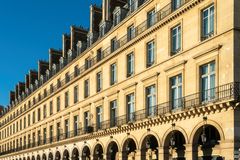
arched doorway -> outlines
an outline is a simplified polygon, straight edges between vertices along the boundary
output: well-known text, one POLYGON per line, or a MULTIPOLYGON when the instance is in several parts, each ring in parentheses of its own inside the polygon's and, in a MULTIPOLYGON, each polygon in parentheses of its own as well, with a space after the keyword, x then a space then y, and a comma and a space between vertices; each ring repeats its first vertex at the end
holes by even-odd
POLYGON ((43 160, 47 160, 46 154, 43 154, 42 159, 43 160))
POLYGON ((28 155, 27 160, 30 160, 30 157, 28 155))
POLYGON ((48 156, 48 160, 53 160, 53 154, 50 152, 48 156))
POLYGON ((40 155, 37 155, 37 160, 41 160, 41 159, 40 155))
POLYGON ((69 160, 69 154, 68 150, 65 150, 63 153, 63 160, 69 160))
POLYGON ((136 145, 135 141, 131 138, 130 138, 126 140, 123 145, 122 152, 122 158, 123 160, 127 159, 125 160, 130 159, 135 159, 136 149, 136 145))
POLYGON ((31 160, 35 160, 35 159, 34 155, 33 155, 31 160))
POLYGON ((219 145, 220 137, 220 135, 218 131, 214 126, 210 125, 204 125, 198 129, 194 136, 193 141, 193 159, 195 159, 210 160, 214 159, 223 160, 223 157, 220 156, 220 147, 216 147, 219 145))
POLYGON ((141 148, 141 159, 144 160, 152 159, 153 160, 157 160, 158 158, 158 142, 155 136, 151 135, 149 135, 145 137, 142 143, 141 148))
POLYGON ((77 148, 74 148, 72 152, 72 160, 79 160, 79 152, 77 148))
POLYGON ((101 144, 97 144, 95 147, 93 155, 93 159, 96 160, 103 160, 103 149, 101 144))
POLYGON ((174 159, 175 160, 185 160, 185 147, 186 141, 183 134, 180 131, 174 130, 172 132, 168 134, 165 140, 164 145, 164 160, 174 159))
POLYGON ((85 146, 82 151, 82 160, 90 160, 90 156, 91 156, 89 147, 87 146, 85 146))
POLYGON ((107 151, 107 160, 117 160, 119 155, 118 154, 119 151, 118 146, 116 142, 112 141, 108 146, 107 151))
POLYGON ((55 160, 60 160, 61 159, 61 155, 59 151, 57 151, 55 155, 55 160))
POLYGON ((25 156, 23 159, 24 160, 26 160, 25 156))

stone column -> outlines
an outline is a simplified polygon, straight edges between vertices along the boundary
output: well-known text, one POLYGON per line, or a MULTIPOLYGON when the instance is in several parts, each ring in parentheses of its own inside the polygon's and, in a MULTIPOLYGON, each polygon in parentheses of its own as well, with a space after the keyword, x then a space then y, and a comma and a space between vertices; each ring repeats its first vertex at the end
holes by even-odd
POLYGON ((225 157, 223 158, 227 160, 230 159, 234 159, 234 154, 236 158, 238 155, 238 150, 237 148, 235 149, 233 141, 229 140, 224 140, 226 141, 220 141, 219 147, 220 149, 221 155, 219 155, 225 157))
POLYGON ((164 148, 162 147, 158 147, 158 160, 164 160, 164 148))
POLYGON ((193 149, 192 144, 187 144, 183 145, 185 146, 185 158, 188 160, 189 160, 193 159, 193 149))
POLYGON ((135 150, 135 160, 141 160, 141 150, 139 149, 140 150, 135 150))

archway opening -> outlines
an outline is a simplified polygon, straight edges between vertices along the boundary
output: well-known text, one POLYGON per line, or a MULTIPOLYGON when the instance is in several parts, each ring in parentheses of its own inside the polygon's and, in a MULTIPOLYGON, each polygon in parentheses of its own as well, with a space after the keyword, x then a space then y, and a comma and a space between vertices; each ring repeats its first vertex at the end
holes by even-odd
POLYGON ((26 160, 25 156, 23 159, 24 160, 26 160))
POLYGON ((91 157, 90 153, 90 150, 88 146, 85 146, 82 151, 82 160, 90 160, 90 155, 91 157))
POLYGON ((131 138, 130 138, 128 139, 127 139, 124 143, 122 151, 122 155, 123 159, 135 159, 136 149, 136 145, 135 141, 131 138))
POLYGON ((178 160, 185 160, 185 147, 186 141, 183 134, 180 131, 174 130, 172 132, 168 134, 165 140, 164 145, 164 159, 167 160, 171 159, 178 160))
POLYGON ((214 126, 210 125, 204 125, 198 129, 194 136, 193 143, 193 159, 197 159, 196 158, 204 160, 209 160, 216 159, 221 160, 224 158, 219 155, 220 152, 219 149, 220 149, 219 144, 220 139, 221 141, 220 135, 218 131, 214 126))
POLYGON ((46 154, 43 154, 42 159, 43 160, 47 160, 46 154))
POLYGON ((107 151, 107 160, 115 160, 119 158, 119 152, 118 154, 119 151, 118 146, 116 142, 112 141, 108 146, 107 151))
POLYGON ((97 144, 94 150, 93 157, 94 160, 103 160, 103 149, 101 144, 97 144))
POLYGON ((63 160, 69 160, 69 154, 68 150, 65 150, 63 153, 63 160))
POLYGON ((53 154, 50 152, 48 156, 48 160, 53 160, 53 154))
POLYGON ((55 155, 55 160, 60 160, 61 159, 61 155, 59 151, 57 151, 55 155))
POLYGON ((77 148, 74 148, 72 152, 72 160, 79 160, 79 152, 77 148))
POLYGON ((35 156, 33 155, 31 160, 35 160, 35 156))
POLYGON ((151 135, 147 135, 144 139, 141 146, 141 159, 144 160, 150 159, 154 160, 158 159, 158 142, 155 136, 151 135))
POLYGON ((37 155, 37 160, 41 160, 41 159, 40 155, 37 155))
POLYGON ((30 157, 28 155, 27 160, 30 160, 30 157))

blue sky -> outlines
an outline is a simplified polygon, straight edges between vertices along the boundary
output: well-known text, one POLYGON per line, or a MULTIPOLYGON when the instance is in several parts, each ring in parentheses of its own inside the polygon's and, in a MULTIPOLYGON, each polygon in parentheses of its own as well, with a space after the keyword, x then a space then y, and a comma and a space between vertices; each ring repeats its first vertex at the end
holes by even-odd
POLYGON ((9 104, 9 91, 14 89, 16 83, 24 80, 24 75, 31 69, 37 69, 37 62, 39 59, 44 60, 48 60, 48 48, 55 48, 57 49, 62 48, 62 33, 69 33, 71 25, 81 25, 85 27, 89 27, 89 5, 95 3, 99 5, 101 4, 101 0, 20 0, 5 0, 1 2, 0 9, 0 104, 5 106, 9 104))

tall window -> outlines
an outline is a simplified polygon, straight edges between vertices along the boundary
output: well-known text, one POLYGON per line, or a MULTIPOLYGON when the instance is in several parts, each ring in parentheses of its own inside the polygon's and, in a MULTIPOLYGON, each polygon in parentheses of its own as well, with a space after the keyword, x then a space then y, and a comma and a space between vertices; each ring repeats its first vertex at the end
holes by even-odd
POLYGON ((102 72, 98 72, 96 75, 96 86, 97 84, 96 89, 97 87, 97 92, 101 91, 102 89, 102 72))
POLYGON ((53 113, 53 101, 50 101, 49 106, 49 114, 52 115, 53 113))
POLYGON ((134 113, 135 111, 134 107, 135 109, 135 98, 134 93, 132 93, 126 96, 127 110, 127 117, 128 121, 134 121, 135 117, 134 113))
POLYGON ((178 109, 176 108, 182 107, 182 75, 180 75, 182 74, 178 75, 174 77, 173 76, 170 80, 171 99, 172 107, 174 109, 178 109))
POLYGON ((68 71, 65 75, 65 83, 68 83, 70 80, 69 72, 68 71))
POLYGON ((111 38, 111 52, 114 52, 117 48, 117 38, 115 36, 112 40, 111 38))
POLYGON ((97 129, 101 129, 102 117, 102 106, 100 106, 96 108, 96 117, 97 129))
POLYGON ((42 109, 38 108, 38 121, 42 120, 41 119, 41 110, 42 109))
POLYGON ((101 61, 103 57, 102 50, 101 48, 97 50, 97 60, 99 63, 100 59, 101 61))
POLYGON ((24 117, 24 128, 26 128, 26 117, 24 117))
POLYGON ((65 92, 65 107, 66 109, 69 105, 69 92, 67 92, 69 91, 65 92))
POLYGON ((135 54, 131 53, 127 55, 127 77, 129 77, 133 75, 134 73, 134 55, 135 54))
POLYGON ((79 116, 74 116, 74 136, 77 136, 78 135, 79 123, 79 116))
POLYGON ((86 58, 85 61, 85 68, 86 70, 90 68, 91 66, 91 58, 86 58))
POLYGON ((116 126, 117 122, 117 100, 113 100, 115 101, 111 101, 110 104, 110 125, 111 127, 116 126))
POLYGON ((61 126, 59 121, 57 124, 57 141, 59 141, 61 137, 60 138, 61 134, 61 126))
POLYGON ((90 112, 88 111, 86 112, 84 112, 84 125, 85 131, 88 131, 88 127, 90 126, 90 112))
POLYGON ((130 8, 130 12, 134 12, 137 8, 137 1, 135 0, 128 0, 129 8, 130 8))
POLYGON ((181 25, 179 25, 171 29, 171 54, 173 55, 177 53, 181 50, 181 25))
POLYGON ((75 86, 74 89, 74 103, 77 103, 79 98, 78 90, 78 86, 75 86))
POLYGON ((69 138, 69 134, 70 136, 69 131, 69 120, 67 118, 65 121, 65 138, 69 138))
POLYGON ((156 107, 157 107, 156 104, 156 89, 155 85, 153 85, 146 88, 146 103, 147 115, 150 116, 155 116, 157 112, 156 107))
POLYGON ((47 114, 47 106, 45 104, 43 107, 43 118, 46 118, 47 114))
POLYGON ((155 9, 152 10, 147 13, 147 23, 148 27, 150 27, 154 25, 155 21, 155 9))
POLYGON ((35 147, 36 136, 34 131, 32 134, 32 146, 35 147))
POLYGON ((127 37, 128 41, 129 41, 135 37, 135 30, 134 25, 131 25, 131 26, 127 28, 127 37))
POLYGON ((200 67, 201 79, 201 85, 202 99, 203 103, 205 101, 209 101, 215 98, 215 75, 216 77, 215 68, 215 61, 214 61, 200 67))
POLYGON ((117 82, 117 68, 116 63, 115 63, 111 65, 110 68, 110 84, 113 85, 117 82))
POLYGON ((202 40, 204 40, 210 37, 214 34, 214 5, 211 5, 211 6, 207 8, 202 11, 202 40))
POLYGON ((34 125, 35 121, 35 111, 33 111, 32 116, 32 122, 34 125))
POLYGON ((79 74, 79 69, 77 64, 74 68, 74 77, 77 77, 79 74))
POLYGON ((180 8, 183 0, 172 0, 172 7, 173 11, 179 8, 179 6, 180 8))
POLYGON ((30 126, 30 122, 31 122, 30 118, 30 114, 28 114, 28 126, 30 126))
POLYGON ((43 130, 43 144, 46 144, 47 136, 47 129, 45 127, 43 130))
POLYGON ((53 141, 53 128, 52 124, 49 128, 49 136, 50 140, 49 138, 51 144, 53 141))
POLYGON ((84 96, 85 98, 89 97, 89 90, 90 88, 89 79, 88 79, 84 81, 84 96))
POLYGON ((151 41, 147 43, 147 55, 146 60, 147 62, 146 63, 147 67, 151 67, 155 62, 155 50, 154 52, 155 48, 154 50, 155 46, 154 41, 151 41))
POLYGON ((121 14, 120 10, 119 10, 115 12, 114 15, 114 24, 115 26, 120 23, 121 19, 121 14))
POLYGON ((57 98, 57 112, 61 111, 60 110, 60 106, 61 108, 60 104, 61 106, 60 97, 59 95, 57 98))

